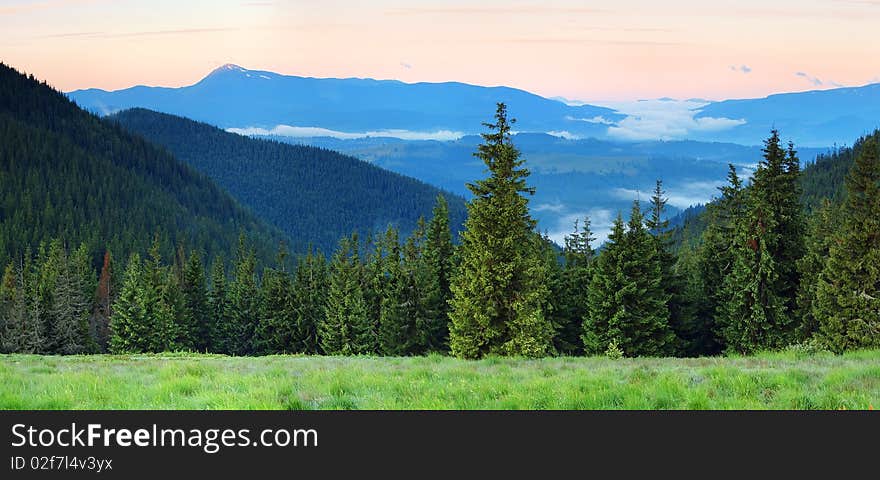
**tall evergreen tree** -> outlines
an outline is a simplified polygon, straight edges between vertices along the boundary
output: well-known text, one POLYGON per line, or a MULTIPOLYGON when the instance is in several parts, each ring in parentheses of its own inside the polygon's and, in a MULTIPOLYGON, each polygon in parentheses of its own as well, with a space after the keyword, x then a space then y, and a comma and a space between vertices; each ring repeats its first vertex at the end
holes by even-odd
POLYGON ((62 250, 52 296, 52 304, 50 313, 54 320, 53 337, 54 351, 61 354, 76 354, 85 353, 89 347, 87 334, 88 324, 88 315, 91 304, 84 291, 83 278, 74 265, 75 260, 69 257, 62 250))
POLYGON ((187 260, 183 276, 183 281, 181 288, 184 301, 183 314, 183 328, 187 333, 192 348, 201 352, 207 351, 210 345, 210 329, 208 297, 204 266, 199 252, 192 252, 187 260))
MULTIPOLYGON (((430 304, 425 307, 430 316, 425 319, 426 325, 420 329, 426 336, 423 343, 427 351, 439 352, 448 350, 449 334, 449 312, 452 295, 450 287, 451 278, 455 267, 454 262, 454 248, 450 226, 449 213, 447 202, 444 196, 438 195, 427 229, 423 249, 424 260, 429 269, 428 276, 425 280, 433 285, 425 287, 437 291, 433 293, 426 293, 429 297, 430 304)), ((412 264, 412 259, 407 262, 412 264)))
POLYGON ((792 145, 786 150, 781 147, 778 132, 774 130, 765 142, 764 159, 759 165, 746 196, 746 209, 734 235, 735 243, 733 249, 734 259, 732 272, 724 280, 723 295, 727 300, 722 317, 724 340, 727 348, 741 352, 749 352, 763 348, 776 348, 786 345, 795 339, 798 325, 795 315, 799 276, 797 272, 797 262, 803 254, 803 220, 798 202, 799 194, 797 183, 799 172, 798 161, 792 145))
POLYGON ((218 256, 213 261, 211 271, 211 286, 208 295, 208 303, 210 323, 210 351, 217 353, 230 354, 234 352, 235 339, 237 332, 231 316, 231 308, 227 283, 225 261, 222 256, 218 256))
POLYGON ((535 192, 525 181, 529 173, 512 142, 510 134, 512 121, 508 122, 506 105, 498 103, 494 123, 484 124, 491 132, 482 134, 483 141, 476 154, 489 169, 489 177, 467 185, 474 197, 468 204, 468 216, 462 236, 461 264, 451 283, 450 344, 453 355, 463 358, 478 358, 491 353, 539 357, 552 353, 553 328, 544 312, 548 294, 544 281, 546 273, 541 253, 540 237, 534 232, 535 222, 528 213, 528 196, 535 192))
POLYGON ((667 307, 669 311, 669 324, 676 338, 675 353, 682 355, 693 355, 692 335, 696 328, 694 324, 695 320, 691 315, 693 310, 689 304, 690 298, 685 295, 686 283, 684 274, 679 271, 676 256, 671 252, 672 234, 669 228, 669 222, 665 217, 665 208, 668 200, 663 189, 662 181, 658 179, 650 201, 650 214, 645 223, 649 233, 653 236, 656 254, 661 266, 661 283, 668 298, 667 307))
POLYGON ((674 336, 669 326, 668 296, 662 284, 662 265, 657 253, 655 240, 645 228, 639 203, 635 201, 625 232, 622 218, 618 216, 604 251, 600 256, 596 271, 589 287, 589 311, 584 323, 583 338, 586 352, 590 354, 603 353, 612 341, 628 356, 659 356, 671 354, 674 346, 674 336))
POLYGON ((699 354, 718 354, 724 347, 721 321, 727 301, 723 291, 723 280, 732 273, 734 262, 735 235, 738 222, 743 221, 745 197, 744 188, 734 165, 728 164, 728 184, 719 188, 721 196, 716 202, 710 203, 707 207, 709 222, 695 253, 695 261, 696 279, 690 287, 693 293, 695 322, 690 332, 683 333, 683 337, 690 340, 685 348, 699 354))
POLYGON ((565 262, 564 267, 561 273, 560 286, 556 300, 556 310, 553 315, 556 325, 557 334, 554 338, 554 344, 557 351, 567 355, 577 355, 583 352, 583 342, 581 338, 583 318, 588 314, 588 298, 587 291, 592 275, 593 262, 595 253, 591 244, 595 239, 592 234, 590 219, 585 216, 581 225, 579 220, 575 220, 573 232, 564 239, 563 255, 565 262))
POLYGON ((324 256, 311 250, 298 260, 294 276, 294 282, 292 296, 292 301, 294 330, 291 347, 292 351, 300 353, 313 354, 319 353, 320 347, 318 328, 318 324, 326 315, 327 292, 329 287, 328 268, 324 256))
POLYGON ((401 356, 409 354, 413 349, 417 340, 413 318, 407 314, 404 303, 404 291, 406 287, 406 280, 404 276, 398 233, 396 229, 388 228, 384 240, 385 250, 380 277, 381 281, 373 284, 380 289, 378 293, 380 306, 380 313, 377 333, 378 339, 379 352, 388 356, 401 356))
POLYGON ((279 248, 275 268, 266 268, 262 279, 261 290, 262 307, 256 334, 256 352, 264 354, 291 353, 296 353, 295 338, 297 331, 294 315, 292 295, 293 285, 289 272, 285 268, 288 254, 283 243, 279 248))
POLYGON ((818 331, 819 326, 813 310, 816 298, 819 279, 826 265, 830 252, 831 246, 837 232, 837 221, 841 218, 845 218, 839 208, 833 204, 826 198, 811 216, 808 226, 805 244, 805 256, 797 263, 801 279, 800 287, 797 298, 798 306, 797 316, 801 319, 800 329, 796 337, 800 340, 805 340, 813 336, 818 331))
POLYGON ((363 290, 363 269, 360 260, 357 235, 351 237, 342 239, 339 246, 332 259, 330 269, 330 277, 326 313, 319 326, 320 342, 323 352, 329 355, 367 354, 376 351, 376 334, 373 323, 370 318, 363 290))
POLYGON ((145 309, 139 297, 144 287, 143 271, 140 256, 133 252, 128 261, 120 294, 113 306, 113 315, 110 319, 110 335, 109 349, 111 353, 143 352, 148 351, 147 339, 150 334, 150 327, 147 323, 145 309))
POLYGON ((254 353, 254 344, 256 327, 259 323, 260 308, 258 283, 256 273, 256 262, 254 250, 248 247, 246 238, 243 233, 240 237, 236 260, 233 273, 233 280, 229 288, 229 318, 234 329, 235 335, 231 340, 231 353, 238 355, 249 355, 254 353))
POLYGON ((859 348, 880 348, 880 150, 876 138, 869 138, 864 141, 846 180, 846 198, 843 208, 844 215, 841 227, 831 243, 827 263, 817 282, 813 313, 818 324, 818 336, 826 347, 836 352, 859 348))

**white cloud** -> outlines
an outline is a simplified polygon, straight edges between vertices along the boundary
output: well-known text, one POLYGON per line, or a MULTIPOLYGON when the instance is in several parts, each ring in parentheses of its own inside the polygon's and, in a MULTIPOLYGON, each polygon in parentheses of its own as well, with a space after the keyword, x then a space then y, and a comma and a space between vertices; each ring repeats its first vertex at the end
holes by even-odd
POLYGON ((564 117, 566 120, 583 122, 599 124, 611 125, 615 125, 615 122, 607 119, 601 116, 597 116, 590 118, 580 118, 569 116, 564 117))
POLYGON ((567 131, 563 130, 564 131, 551 131, 545 132, 549 135, 562 138, 568 140, 577 140, 583 138, 583 137, 571 133, 567 131))
POLYGON ((746 123, 745 119, 737 119, 706 117, 694 118, 701 108, 709 103, 693 100, 684 100, 658 99, 656 100, 643 100, 632 102, 616 102, 603 105, 617 110, 628 116, 616 124, 609 126, 607 134, 613 138, 632 141, 645 140, 671 140, 687 138, 692 132, 716 132, 732 128, 746 123))
POLYGON ((587 210, 569 213, 559 217, 558 218, 554 227, 547 230, 549 238, 559 245, 564 245, 564 238, 572 233, 575 220, 582 222, 585 216, 589 217, 591 224, 591 231, 596 239, 592 244, 593 249, 597 248, 606 241, 609 234, 616 214, 608 209, 595 208, 587 210))
MULTIPOLYGON (((685 209, 694 205, 706 203, 719 194, 718 188, 724 185, 726 181, 686 181, 679 183, 664 185, 665 195, 668 205, 680 209, 685 209)), ((632 200, 639 199, 645 206, 649 201, 653 193, 654 185, 646 185, 644 189, 614 188, 611 193, 615 198, 626 200, 632 200)))
POLYGON ((548 211, 558 213, 562 212, 565 208, 565 205, 561 203, 554 203, 552 204, 546 203, 542 204, 538 204, 532 207, 532 210, 539 212, 548 211))
POLYGON ((285 136, 295 138, 320 137, 329 137, 341 139, 355 139, 371 137, 388 137, 406 140, 439 140, 443 141, 460 139, 465 133, 446 130, 440 130, 432 132, 425 132, 396 129, 381 130, 361 132, 344 132, 318 127, 304 127, 285 125, 278 125, 271 129, 256 127, 232 128, 226 129, 229 132, 247 136, 258 135, 266 135, 285 136))

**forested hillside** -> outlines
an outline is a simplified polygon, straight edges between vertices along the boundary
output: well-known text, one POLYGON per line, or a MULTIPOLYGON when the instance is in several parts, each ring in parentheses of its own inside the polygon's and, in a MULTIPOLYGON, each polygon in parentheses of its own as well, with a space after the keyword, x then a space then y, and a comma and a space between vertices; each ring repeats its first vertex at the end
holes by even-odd
POLYGON ((83 243, 95 264, 108 248, 117 258, 126 258, 129 252, 145 251, 158 233, 165 253, 170 256, 174 244, 181 243, 210 255, 234 250, 240 231, 247 231, 260 257, 268 258, 285 235, 251 215, 209 180, 162 149, 110 122, 83 111, 59 91, 0 63, 0 264, 6 265, 14 255, 21 255, 27 250, 36 251, 40 243, 61 239, 72 247, 83 243))
MULTIPOLYGON (((880 130, 870 135, 857 139, 852 147, 839 148, 817 156, 815 161, 808 164, 803 170, 799 178, 801 193, 801 202, 806 212, 810 213, 818 209, 826 199, 836 206, 843 202, 845 178, 855 159, 860 152, 865 141, 871 138, 880 141, 880 130)), ((704 206, 697 206, 686 210, 669 220, 674 229, 673 236, 676 249, 686 244, 692 247, 696 245, 708 224, 707 214, 704 206)))
MULTIPOLYGON (((280 228, 291 237, 293 250, 303 252, 310 244, 326 252, 332 251, 341 237, 354 231, 382 233, 389 224, 395 224, 405 236, 413 231, 420 216, 428 217, 439 190, 415 179, 381 169, 363 161, 325 149, 254 139, 227 132, 204 123, 142 109, 132 109, 110 116, 111 120, 167 148, 177 157, 207 175, 259 215, 280 228)), ((459 196, 445 194, 448 201, 453 231, 457 231, 464 222, 465 213, 464 200, 459 196)))

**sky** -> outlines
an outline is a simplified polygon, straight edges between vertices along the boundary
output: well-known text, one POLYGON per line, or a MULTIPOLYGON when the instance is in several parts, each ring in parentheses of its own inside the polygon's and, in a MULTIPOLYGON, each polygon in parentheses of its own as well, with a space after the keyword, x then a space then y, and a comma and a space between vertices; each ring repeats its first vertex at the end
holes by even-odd
POLYGON ((508 85, 543 95, 582 101, 623 102, 646 98, 710 99, 761 97, 772 93, 861 85, 880 81, 880 45, 875 34, 880 21, 880 0, 749 0, 704 2, 692 0, 520 1, 376 0, 372 1, 216 0, 0 0, 0 60, 36 76, 65 91, 93 87, 111 90, 137 85, 178 86, 193 84, 219 65, 233 63, 251 69, 314 77, 364 77, 407 81, 459 81, 481 85, 508 85))

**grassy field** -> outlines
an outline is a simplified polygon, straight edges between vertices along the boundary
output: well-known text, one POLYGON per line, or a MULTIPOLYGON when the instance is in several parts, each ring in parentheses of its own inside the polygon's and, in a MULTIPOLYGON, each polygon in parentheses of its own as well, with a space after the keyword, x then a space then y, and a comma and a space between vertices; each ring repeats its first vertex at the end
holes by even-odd
POLYGON ((880 351, 861 351, 839 356, 827 354, 770 353, 749 357, 670 359, 555 358, 538 360, 491 358, 479 361, 465 361, 439 356, 411 358, 277 356, 249 358, 189 354, 110 356, 56 356, 0 355, 0 409, 842 409, 872 409, 880 406, 880 351))

